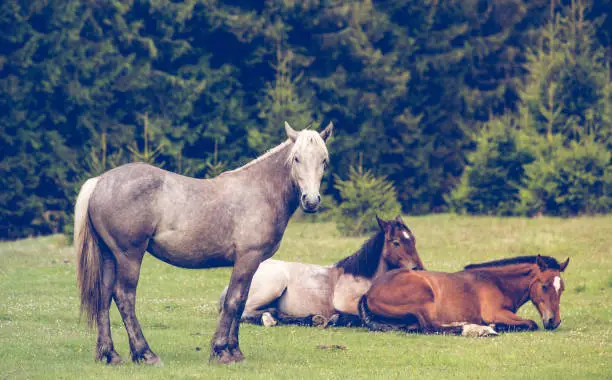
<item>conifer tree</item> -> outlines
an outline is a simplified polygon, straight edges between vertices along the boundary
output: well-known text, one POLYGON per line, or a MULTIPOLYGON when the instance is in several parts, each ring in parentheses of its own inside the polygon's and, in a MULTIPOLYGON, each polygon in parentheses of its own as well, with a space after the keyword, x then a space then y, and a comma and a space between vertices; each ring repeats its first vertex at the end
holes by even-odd
POLYGON ((348 178, 343 180, 336 176, 336 187, 340 193, 342 202, 338 208, 337 217, 337 226, 341 233, 348 235, 356 235, 377 230, 376 214, 382 217, 391 218, 398 214, 401 210, 393 184, 383 177, 375 177, 372 172, 359 167, 351 167, 348 178))
POLYGON ((520 215, 521 191, 525 184, 525 166, 533 162, 535 158, 534 150, 531 146, 534 136, 527 134, 517 128, 517 124, 510 115, 497 119, 492 120, 485 125, 476 139, 477 149, 468 154, 468 163, 462 175, 460 183, 448 196, 449 204, 455 212, 473 214, 506 215, 520 215))
POLYGON ((587 136, 591 136, 597 141, 608 144, 609 131, 612 127, 609 120, 610 94, 610 78, 609 65, 605 60, 604 49, 596 42, 594 25, 585 18, 588 9, 586 0, 577 0, 556 12, 555 1, 551 2, 551 21, 543 28, 541 37, 536 46, 528 51, 526 67, 529 72, 526 86, 521 95, 522 101, 521 111, 523 122, 523 128, 528 128, 546 136, 551 143, 555 133, 565 136, 566 141, 579 141, 587 136))
POLYGON ((285 51, 280 40, 277 44, 276 59, 277 63, 273 66, 275 73, 274 81, 267 83, 261 100, 258 105, 258 116, 264 123, 261 128, 253 128, 248 131, 248 139, 249 145, 255 152, 262 152, 272 147, 283 139, 285 131, 280 126, 285 121, 289 121, 293 125, 299 128, 310 126, 317 123, 317 119, 313 115, 312 105, 306 96, 301 96, 300 90, 303 73, 293 74, 294 56, 291 50, 285 51))

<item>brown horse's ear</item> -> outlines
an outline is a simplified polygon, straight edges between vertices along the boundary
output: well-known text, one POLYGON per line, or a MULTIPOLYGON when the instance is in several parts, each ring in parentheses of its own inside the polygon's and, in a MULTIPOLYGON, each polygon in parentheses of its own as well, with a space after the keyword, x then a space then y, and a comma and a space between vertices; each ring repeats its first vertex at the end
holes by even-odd
POLYGON ((388 222, 384 220, 379 218, 378 215, 376 215, 376 219, 378 223, 379 226, 383 232, 387 232, 389 223, 388 222))
POLYGON ((536 263, 541 271, 544 271, 549 268, 546 262, 539 253, 536 259, 536 263))
POLYGON ((286 120, 284 124, 286 133, 289 138, 294 142, 296 141, 299 132, 295 131, 289 124, 286 120))
POLYGON ((567 258, 566 261, 563 262, 560 266, 560 272, 564 272, 564 271, 569 263, 570 258, 567 258))
POLYGON ((326 128, 321 132, 320 133, 321 138, 325 141, 331 136, 333 131, 333 127, 334 127, 332 122, 330 122, 326 128))
POLYGON ((395 219, 397 222, 404 226, 406 226, 406 225, 401 217, 401 215, 398 215, 395 219))

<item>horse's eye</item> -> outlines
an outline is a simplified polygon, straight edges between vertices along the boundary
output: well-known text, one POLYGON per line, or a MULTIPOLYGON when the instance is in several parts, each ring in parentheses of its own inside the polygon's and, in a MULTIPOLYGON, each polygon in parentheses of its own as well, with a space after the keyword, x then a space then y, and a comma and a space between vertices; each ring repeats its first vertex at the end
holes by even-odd
POLYGON ((324 169, 327 169, 329 165, 328 161, 326 159, 325 161, 324 159, 323 164, 324 169))
POLYGON ((397 241, 393 241, 393 245, 396 247, 397 247, 401 244, 397 241))
POLYGON ((548 289, 548 286, 543 284, 542 286, 542 290, 545 291, 549 290, 548 289))
POLYGON ((298 157, 296 156, 295 155, 294 161, 297 163, 301 162, 300 161, 298 157))

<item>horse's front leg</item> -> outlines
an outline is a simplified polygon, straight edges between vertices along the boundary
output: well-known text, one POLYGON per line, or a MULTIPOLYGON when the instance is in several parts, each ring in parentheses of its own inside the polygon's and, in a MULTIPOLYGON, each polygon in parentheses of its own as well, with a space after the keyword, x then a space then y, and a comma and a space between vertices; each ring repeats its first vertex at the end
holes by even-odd
POLYGON ((514 313, 508 310, 500 310, 489 323, 495 323, 495 329, 499 331, 511 331, 509 330, 518 331, 533 331, 538 329, 537 323, 532 320, 524 319, 520 317, 514 313))
POLYGON ((254 252, 241 256, 236 262, 230 280, 229 285, 222 309, 218 326, 211 343, 211 351, 210 360, 223 364, 241 361, 244 357, 239 347, 238 337, 240 318, 243 313, 251 282, 254 274, 264 257, 260 252, 254 252))

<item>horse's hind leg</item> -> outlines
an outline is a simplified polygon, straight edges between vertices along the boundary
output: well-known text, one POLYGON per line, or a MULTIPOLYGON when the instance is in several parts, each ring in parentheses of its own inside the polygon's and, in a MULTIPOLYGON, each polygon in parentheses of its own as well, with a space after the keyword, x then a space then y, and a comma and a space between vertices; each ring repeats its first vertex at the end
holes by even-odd
POLYGON ((131 253, 115 255, 118 259, 117 266, 117 276, 113 295, 123 320, 128 336, 133 361, 153 365, 161 365, 162 363, 158 356, 152 352, 143 334, 135 313, 136 290, 144 251, 140 253, 129 254, 131 253))
POLYGON ((116 277, 115 274, 115 263, 113 258, 109 256, 107 252, 103 252, 102 272, 101 303, 101 309, 97 316, 98 335, 96 347, 96 360, 105 362, 108 364, 120 364, 122 361, 120 356, 115 350, 111 335, 109 311, 116 277))

